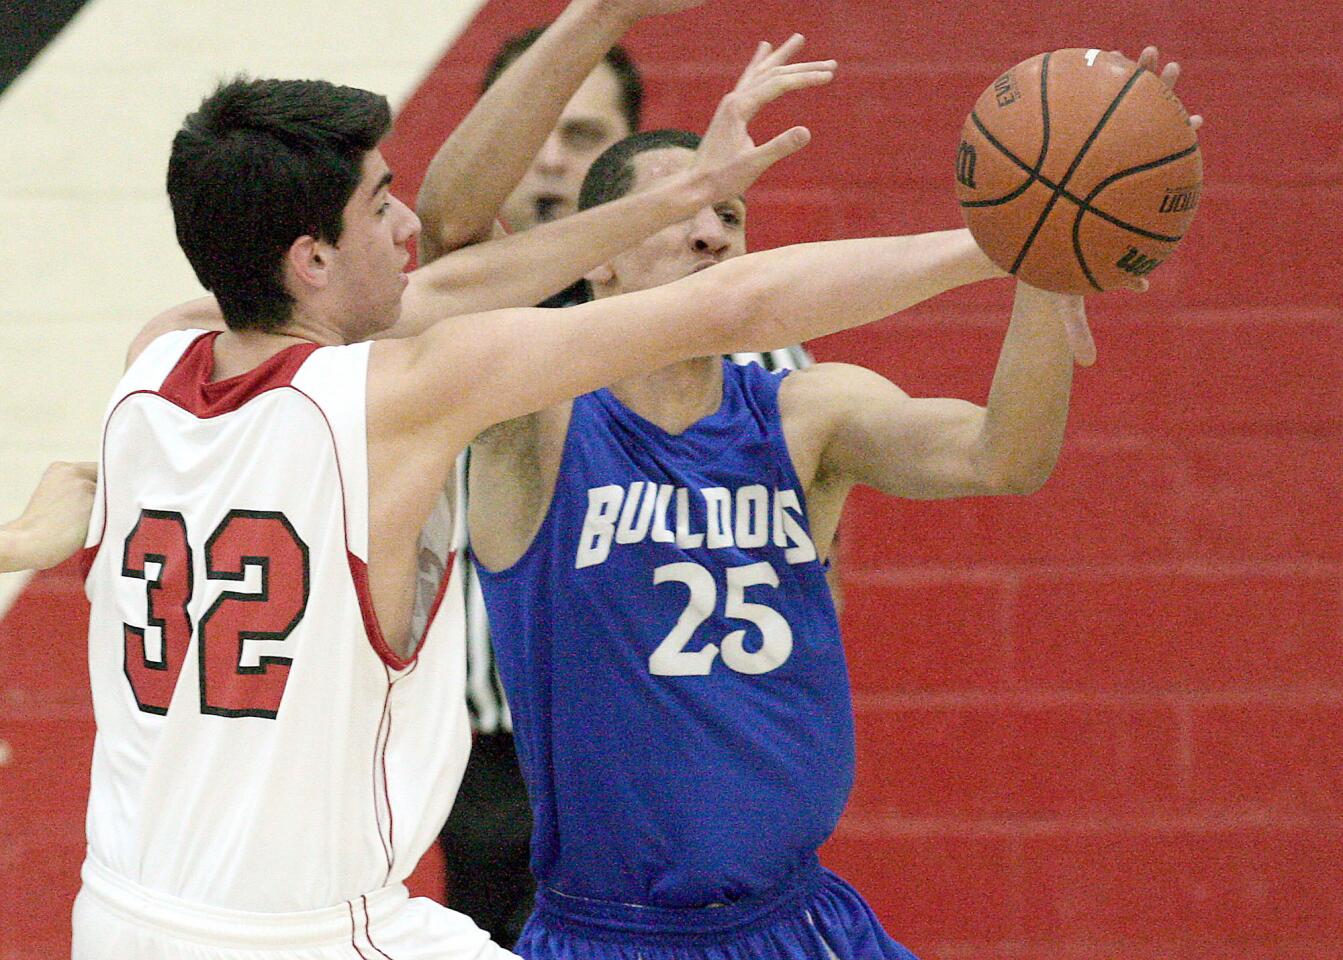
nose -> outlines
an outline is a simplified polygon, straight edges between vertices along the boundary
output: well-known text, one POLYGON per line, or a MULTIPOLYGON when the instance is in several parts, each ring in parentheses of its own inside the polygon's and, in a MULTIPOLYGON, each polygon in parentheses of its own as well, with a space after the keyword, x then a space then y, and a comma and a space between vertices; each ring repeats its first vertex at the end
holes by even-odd
POLYGON ((421 222, 416 213, 400 200, 395 197, 391 198, 398 213, 397 229, 394 235, 398 245, 404 245, 421 232, 421 222))
POLYGON ((563 174, 567 164, 567 157, 558 133, 553 131, 547 138, 535 160, 537 172, 549 175, 556 176, 563 174))
POLYGON ((730 245, 731 239, 726 228, 715 209, 707 207, 699 211, 691 220, 686 240, 694 252, 717 257, 730 245))

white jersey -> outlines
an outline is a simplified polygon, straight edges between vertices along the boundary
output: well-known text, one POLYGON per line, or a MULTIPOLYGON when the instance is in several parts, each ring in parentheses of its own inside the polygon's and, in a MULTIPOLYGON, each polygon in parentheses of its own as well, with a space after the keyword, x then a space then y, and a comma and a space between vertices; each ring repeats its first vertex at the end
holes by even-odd
POLYGON ((248 374, 211 385, 213 335, 189 331, 163 336, 146 350, 121 380, 105 417, 99 489, 90 534, 90 670, 97 727, 88 815, 88 858, 103 871, 172 899, 230 910, 275 913, 324 909, 405 879, 437 834, 450 809, 470 747, 458 591, 432 616, 416 655, 403 662, 386 646, 377 624, 367 586, 368 512, 365 389, 369 345, 289 348, 248 374))

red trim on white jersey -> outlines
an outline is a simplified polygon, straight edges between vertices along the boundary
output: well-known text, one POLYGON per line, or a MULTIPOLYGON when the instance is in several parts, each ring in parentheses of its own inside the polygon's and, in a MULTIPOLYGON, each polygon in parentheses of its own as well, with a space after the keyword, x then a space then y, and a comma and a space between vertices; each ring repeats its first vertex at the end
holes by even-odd
POLYGON ((381 630, 373 604, 366 563, 354 554, 347 552, 351 573, 366 631, 371 644, 382 660, 394 670, 403 670, 413 665, 418 657, 420 650, 444 598, 456 557, 455 553, 450 554, 441 579, 437 596, 429 612, 423 632, 409 656, 403 659, 392 650, 381 630))
POLYGON ((236 376, 216 381, 212 380, 215 365, 213 347, 221 332, 213 331, 202 335, 192 342, 156 392, 161 396, 199 418, 206 419, 236 410, 248 401, 268 390, 291 385, 293 378, 310 354, 321 347, 317 343, 302 343, 283 349, 252 369, 236 376))

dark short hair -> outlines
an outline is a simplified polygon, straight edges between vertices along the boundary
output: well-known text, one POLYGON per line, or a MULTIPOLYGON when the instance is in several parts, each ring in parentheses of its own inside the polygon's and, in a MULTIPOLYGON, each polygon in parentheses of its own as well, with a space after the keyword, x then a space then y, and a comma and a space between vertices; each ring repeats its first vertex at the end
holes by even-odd
MULTIPOLYGON (((637 131, 641 123, 643 95, 643 85, 638 69, 626 51, 618 45, 609 48, 603 61, 612 69, 618 82, 620 102, 619 106, 630 131, 637 131)), ((490 87, 507 68, 535 43, 544 32, 548 25, 541 25, 509 38, 502 45, 487 69, 482 84, 482 93, 490 87)))
POLYGON ((173 140, 167 179, 178 241, 201 283, 216 296, 229 328, 273 330, 290 320, 293 303, 283 284, 284 255, 295 240, 305 234, 334 244, 341 238, 343 209, 360 181, 364 157, 390 130, 391 114, 386 98, 363 90, 312 80, 251 79, 241 76, 221 84, 185 121, 173 140))
POLYGON ((664 129, 633 134, 608 147, 591 165, 586 175, 579 194, 578 209, 585 210, 623 197, 632 189, 635 179, 635 171, 632 162, 637 155, 647 151, 671 148, 682 148, 693 151, 698 149, 702 137, 691 132, 677 129, 664 129))

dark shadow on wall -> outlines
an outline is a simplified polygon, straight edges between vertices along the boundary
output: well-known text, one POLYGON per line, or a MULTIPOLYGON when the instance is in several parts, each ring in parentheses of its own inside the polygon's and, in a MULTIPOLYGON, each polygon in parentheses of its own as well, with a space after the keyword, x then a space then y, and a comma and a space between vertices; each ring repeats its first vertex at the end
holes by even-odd
POLYGON ((85 0, 5 0, 0 6, 0 95, 4 92, 13 81, 66 25, 84 5, 85 0))

